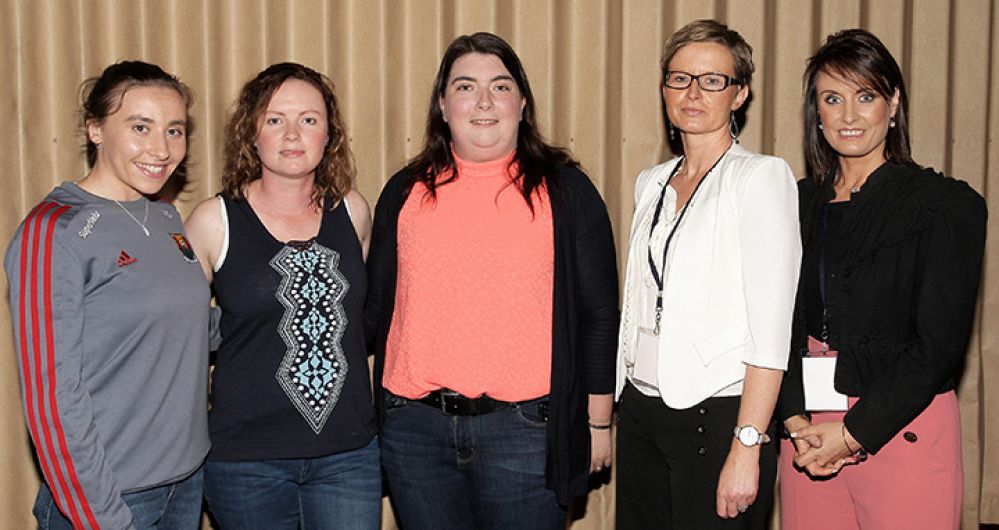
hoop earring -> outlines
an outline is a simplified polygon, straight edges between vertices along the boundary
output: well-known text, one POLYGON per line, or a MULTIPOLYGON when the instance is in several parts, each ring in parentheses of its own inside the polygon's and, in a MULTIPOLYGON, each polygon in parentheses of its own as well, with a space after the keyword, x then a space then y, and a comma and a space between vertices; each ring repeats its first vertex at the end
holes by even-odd
POLYGON ((738 139, 737 138, 739 133, 739 129, 734 112, 730 112, 730 133, 731 139, 738 143, 738 139))

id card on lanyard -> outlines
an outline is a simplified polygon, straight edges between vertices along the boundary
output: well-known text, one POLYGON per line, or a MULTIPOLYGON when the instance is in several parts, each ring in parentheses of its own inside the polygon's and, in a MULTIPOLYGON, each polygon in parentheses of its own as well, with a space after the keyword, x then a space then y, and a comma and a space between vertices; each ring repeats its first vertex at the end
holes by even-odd
POLYGON ((848 397, 836 391, 834 385, 834 380, 837 357, 837 351, 829 350, 826 344, 813 337, 808 337, 808 355, 802 359, 802 373, 804 389, 806 410, 810 412, 844 411, 848 409, 848 397))
POLYGON ((634 365, 631 368, 631 379, 637 385, 658 391, 658 354, 659 338, 652 328, 639 327, 634 365))
POLYGON ((636 349, 635 362, 631 369, 631 377, 635 382, 653 389, 658 389, 659 339, 663 306, 664 278, 669 248, 674 236, 702 183, 718 164, 728 150, 726 150, 697 183, 686 203, 678 214, 665 240, 662 255, 662 271, 657 266, 652 253, 653 233, 660 220, 665 200, 666 190, 686 159, 682 157, 674 167, 664 184, 654 212, 649 232, 649 242, 647 248, 647 261, 657 288, 654 322, 654 328, 639 327, 636 349))
POLYGON ((844 411, 848 409, 848 397, 835 390, 834 383, 837 355, 837 351, 828 349, 828 325, 825 268, 826 263, 828 206, 823 204, 821 224, 821 247, 819 259, 819 281, 820 293, 823 305, 822 322, 822 330, 820 339, 808 336, 808 353, 802 360, 802 373, 806 410, 811 412, 830 411, 844 411))

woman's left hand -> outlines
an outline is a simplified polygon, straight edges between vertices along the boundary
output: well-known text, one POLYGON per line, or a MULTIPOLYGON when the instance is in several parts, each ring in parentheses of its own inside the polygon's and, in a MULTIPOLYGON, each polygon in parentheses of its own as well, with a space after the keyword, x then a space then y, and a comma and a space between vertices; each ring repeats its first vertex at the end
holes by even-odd
POLYGON ((588 418, 591 441, 591 456, 589 470, 590 474, 601 472, 611 465, 612 444, 610 427, 613 421, 613 394, 590 394, 588 398, 588 418))
POLYGON ((611 462, 612 446, 611 429, 605 429, 601 430, 590 428, 591 444, 590 474, 598 473, 610 467, 611 462))
POLYGON ((746 447, 734 439, 731 448, 720 475, 716 496, 716 507, 718 516, 727 519, 737 517, 740 513, 744 512, 755 502, 758 490, 760 447, 746 447))

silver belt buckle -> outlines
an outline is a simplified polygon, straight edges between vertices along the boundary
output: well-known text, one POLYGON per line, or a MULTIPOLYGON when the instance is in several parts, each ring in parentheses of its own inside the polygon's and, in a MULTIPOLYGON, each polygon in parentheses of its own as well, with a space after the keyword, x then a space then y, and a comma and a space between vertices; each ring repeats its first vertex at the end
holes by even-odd
POLYGON ((459 411, 459 405, 460 401, 463 397, 459 393, 452 391, 446 391, 442 390, 438 392, 441 399, 440 405, 441 411, 444 415, 456 415, 459 411))

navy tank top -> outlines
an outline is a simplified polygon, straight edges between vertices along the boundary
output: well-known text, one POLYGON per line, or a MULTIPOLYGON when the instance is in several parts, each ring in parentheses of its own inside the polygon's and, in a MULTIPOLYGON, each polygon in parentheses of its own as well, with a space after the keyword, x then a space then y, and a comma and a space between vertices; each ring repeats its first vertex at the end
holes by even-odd
MULTIPOLYGON (((212 288, 222 312, 220 327, 222 338, 212 377, 209 424, 212 445, 209 460, 252 460, 319 457, 366 446, 376 432, 362 322, 367 280, 361 247, 343 200, 334 207, 325 206, 318 235, 309 241, 283 243, 273 238, 247 202, 223 198, 228 219, 229 244, 222 267, 215 273, 212 288)), ((328 197, 323 204, 333 203, 328 197)))

